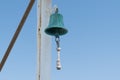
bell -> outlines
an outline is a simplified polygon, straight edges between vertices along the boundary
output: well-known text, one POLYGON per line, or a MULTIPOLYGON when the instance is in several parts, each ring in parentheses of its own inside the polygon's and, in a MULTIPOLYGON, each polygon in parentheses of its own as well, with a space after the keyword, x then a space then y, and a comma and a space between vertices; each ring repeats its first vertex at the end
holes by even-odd
POLYGON ((60 55, 60 49, 61 51, 60 44, 60 37, 59 36, 65 35, 68 31, 65 27, 64 29, 63 16, 62 15, 58 13, 58 9, 57 7, 55 13, 53 13, 50 17, 49 24, 47 28, 45 29, 45 33, 52 36, 55 36, 55 40, 57 45, 57 67, 56 65, 57 70, 60 70, 61 68, 60 55))
POLYGON ((65 34, 69 31, 65 28, 64 29, 63 16, 62 15, 58 13, 58 8, 57 8, 55 13, 53 13, 50 17, 49 24, 47 28, 45 29, 45 33, 47 33, 49 35, 54 36, 59 35, 60 36, 65 34))

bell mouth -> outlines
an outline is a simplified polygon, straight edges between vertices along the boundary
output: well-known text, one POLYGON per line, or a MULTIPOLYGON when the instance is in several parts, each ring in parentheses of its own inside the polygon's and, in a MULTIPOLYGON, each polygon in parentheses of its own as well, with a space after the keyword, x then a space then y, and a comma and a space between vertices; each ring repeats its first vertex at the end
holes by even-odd
POLYGON ((53 27, 51 28, 47 28, 45 29, 45 33, 47 33, 49 35, 56 36, 57 35, 61 36, 66 34, 68 31, 67 29, 58 27, 53 27))

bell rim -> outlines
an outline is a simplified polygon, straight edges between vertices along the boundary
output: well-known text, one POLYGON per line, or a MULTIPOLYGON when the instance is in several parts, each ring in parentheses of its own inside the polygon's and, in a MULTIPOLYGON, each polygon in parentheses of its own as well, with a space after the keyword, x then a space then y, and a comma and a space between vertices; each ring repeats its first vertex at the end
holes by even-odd
POLYGON ((64 35, 68 33, 68 30, 66 28, 54 27, 48 27, 50 28, 46 28, 45 31, 46 34, 53 36, 59 35, 60 36, 64 35), (48 30, 52 29, 56 29, 55 28, 64 30, 61 32, 63 33, 53 33, 50 31, 48 30))

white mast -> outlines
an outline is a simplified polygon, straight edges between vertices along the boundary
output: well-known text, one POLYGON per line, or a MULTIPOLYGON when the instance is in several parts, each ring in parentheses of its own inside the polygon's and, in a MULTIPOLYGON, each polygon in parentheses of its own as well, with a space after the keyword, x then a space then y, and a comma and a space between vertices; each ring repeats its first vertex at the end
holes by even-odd
POLYGON ((48 25, 51 8, 51 0, 38 0, 37 5, 37 80, 50 80, 50 72, 51 66, 50 68, 51 64, 51 40, 50 36, 46 35, 44 32, 45 29, 48 25))

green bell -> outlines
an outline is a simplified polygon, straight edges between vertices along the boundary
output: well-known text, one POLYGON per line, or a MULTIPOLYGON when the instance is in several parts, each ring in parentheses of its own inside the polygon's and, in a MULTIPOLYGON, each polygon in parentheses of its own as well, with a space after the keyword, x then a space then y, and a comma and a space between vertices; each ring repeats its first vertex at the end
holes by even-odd
POLYGON ((63 16, 62 15, 58 13, 58 8, 57 8, 55 13, 53 13, 50 17, 49 24, 47 28, 45 29, 45 33, 49 34, 47 35, 56 36, 60 36, 65 34, 69 31, 65 28, 64 29, 63 16))
POLYGON ((63 16, 62 15, 58 13, 58 9, 57 7, 55 13, 53 13, 50 17, 49 24, 47 28, 45 29, 45 33, 52 36, 55 36, 55 39, 57 46, 56 50, 57 48, 57 54, 58 52, 57 57, 57 63, 56 61, 57 65, 56 67, 58 71, 59 70, 61 69, 60 56, 60 49, 61 51, 60 44, 60 37, 58 36, 65 35, 68 31, 65 27, 64 29, 63 16))

